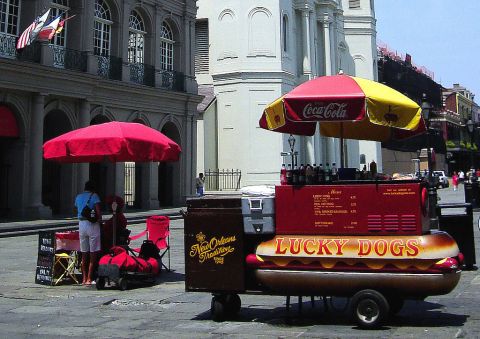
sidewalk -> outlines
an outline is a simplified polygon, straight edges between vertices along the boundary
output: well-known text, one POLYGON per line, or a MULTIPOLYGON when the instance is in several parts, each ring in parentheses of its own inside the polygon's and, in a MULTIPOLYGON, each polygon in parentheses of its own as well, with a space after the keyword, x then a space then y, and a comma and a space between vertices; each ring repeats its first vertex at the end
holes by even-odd
MULTIPOLYGON (((34 234, 41 230, 63 230, 74 229, 78 227, 78 220, 74 217, 54 217, 50 219, 30 220, 14 220, 0 219, 0 238, 4 237, 25 235, 34 234)), ((125 214, 128 224, 137 224, 146 222, 147 217, 155 215, 163 215, 168 216, 172 219, 176 219, 181 218, 180 210, 182 209, 186 210, 185 206, 184 207, 170 208, 154 210, 140 211, 126 212, 125 214)), ((112 214, 104 214, 102 219, 106 220, 110 218, 112 214)))

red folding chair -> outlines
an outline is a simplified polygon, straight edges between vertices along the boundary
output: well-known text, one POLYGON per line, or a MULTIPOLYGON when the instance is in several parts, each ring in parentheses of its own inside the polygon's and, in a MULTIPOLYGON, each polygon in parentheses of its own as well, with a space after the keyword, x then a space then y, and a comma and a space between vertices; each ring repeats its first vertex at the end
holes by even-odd
MULTIPOLYGON (((170 219, 166 216, 151 216, 147 218, 146 225, 146 229, 140 233, 136 235, 129 237, 130 241, 138 239, 146 235, 146 239, 152 241, 157 247, 159 251, 160 258, 162 259, 162 266, 168 271, 170 271, 170 256, 169 237, 170 233, 169 228, 170 219), (168 268, 163 262, 163 256, 168 253, 168 268)), ((140 251, 140 247, 132 250, 139 253, 140 251)))

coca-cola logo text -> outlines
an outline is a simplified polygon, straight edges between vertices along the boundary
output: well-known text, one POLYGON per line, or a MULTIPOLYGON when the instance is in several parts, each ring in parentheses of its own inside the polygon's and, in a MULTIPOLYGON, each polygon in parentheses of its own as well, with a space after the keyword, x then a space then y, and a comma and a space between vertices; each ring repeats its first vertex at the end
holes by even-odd
POLYGON ((336 120, 345 119, 347 115, 347 109, 346 111, 347 103, 330 103, 326 105, 323 103, 308 103, 304 108, 302 113, 305 119, 313 119, 311 118, 326 120, 336 120))

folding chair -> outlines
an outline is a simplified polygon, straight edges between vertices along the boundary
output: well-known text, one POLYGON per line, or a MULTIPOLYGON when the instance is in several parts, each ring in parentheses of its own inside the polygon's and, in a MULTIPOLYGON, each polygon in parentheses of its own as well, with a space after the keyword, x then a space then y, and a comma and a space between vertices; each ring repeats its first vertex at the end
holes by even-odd
POLYGON ((71 278, 76 284, 80 284, 76 276, 75 271, 77 259, 75 250, 70 252, 55 253, 54 270, 55 274, 54 278, 54 285, 58 285, 63 279, 67 278, 71 278))
MULTIPOLYGON (((160 259, 162 259, 162 266, 168 271, 170 271, 170 253, 169 238, 170 232, 169 227, 170 219, 166 216, 152 216, 147 218, 146 229, 137 235, 131 236, 129 238, 130 241, 138 239, 146 234, 147 235, 146 239, 152 241, 157 247, 159 251, 160 259), (168 253, 168 268, 163 262, 163 256, 168 253)), ((140 253, 140 248, 134 249, 134 251, 140 253)))

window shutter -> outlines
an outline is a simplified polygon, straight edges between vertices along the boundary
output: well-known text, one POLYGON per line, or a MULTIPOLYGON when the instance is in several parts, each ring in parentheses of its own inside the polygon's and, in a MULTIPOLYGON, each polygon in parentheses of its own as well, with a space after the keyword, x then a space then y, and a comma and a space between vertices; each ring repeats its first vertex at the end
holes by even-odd
POLYGON ((195 74, 209 74, 209 43, 208 20, 201 20, 196 22, 196 31, 195 37, 196 41, 195 62, 195 74))

